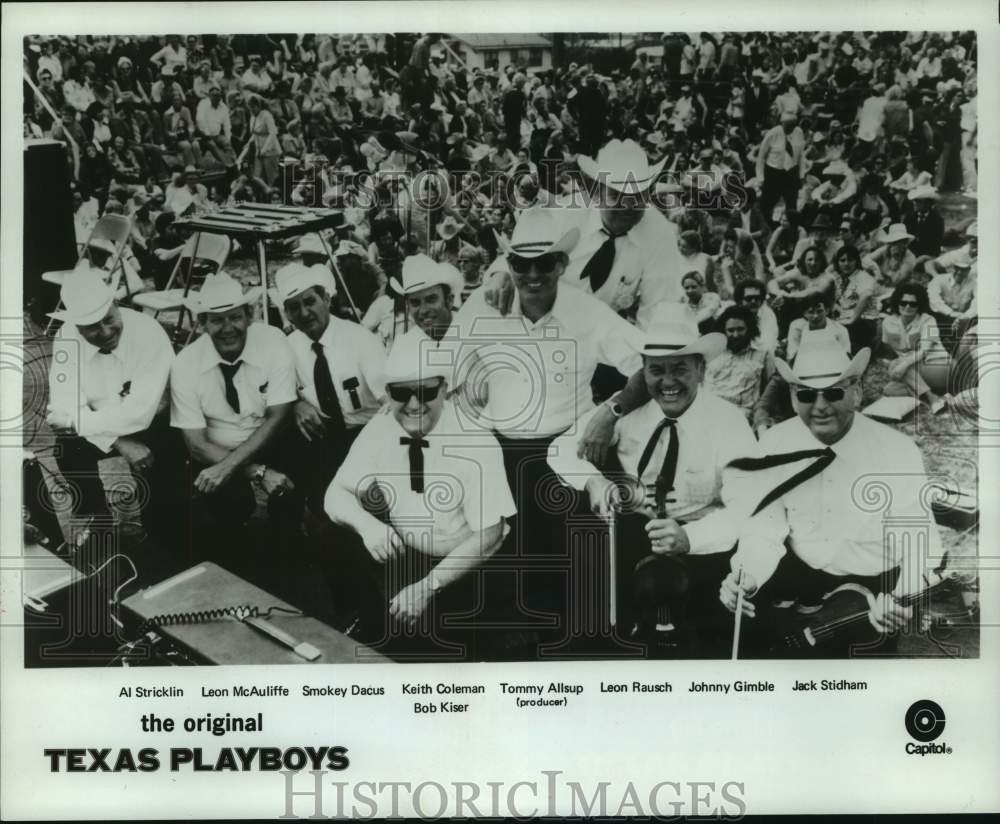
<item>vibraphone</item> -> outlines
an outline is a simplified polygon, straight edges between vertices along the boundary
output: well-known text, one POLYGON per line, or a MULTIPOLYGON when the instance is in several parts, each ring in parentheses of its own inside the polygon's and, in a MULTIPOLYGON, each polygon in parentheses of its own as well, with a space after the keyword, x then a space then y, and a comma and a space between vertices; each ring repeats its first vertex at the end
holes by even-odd
POLYGON ((245 203, 178 219, 174 222, 178 228, 227 236, 245 245, 256 244, 264 320, 268 319, 268 300, 266 242, 317 233, 330 260, 330 266, 338 282, 338 288, 342 290, 357 315, 358 311, 336 266, 331 246, 320 232, 324 229, 337 228, 345 223, 343 212, 339 210, 258 203, 245 203))

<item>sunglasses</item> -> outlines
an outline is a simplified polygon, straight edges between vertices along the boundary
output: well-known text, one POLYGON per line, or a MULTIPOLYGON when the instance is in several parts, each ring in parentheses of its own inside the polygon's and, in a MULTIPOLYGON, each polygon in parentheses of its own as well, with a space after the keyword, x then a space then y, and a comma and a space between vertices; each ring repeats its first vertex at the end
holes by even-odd
POLYGON ((819 390, 808 388, 800 388, 796 390, 796 397, 799 402, 805 404, 810 404, 814 403, 820 394, 827 402, 837 402, 843 400, 846 393, 846 389, 842 387, 832 387, 819 390))
POLYGON ((918 307, 919 305, 918 301, 914 300, 899 300, 898 305, 902 307, 904 306, 911 307, 918 307))
POLYGON ((511 269, 514 273, 522 275, 527 274, 534 268, 540 274, 551 274, 555 269, 559 260, 558 255, 546 253, 532 258, 527 258, 512 254, 507 256, 508 263, 511 269))
POLYGON ((764 296, 759 294, 744 294, 744 300, 748 302, 761 302, 764 300, 764 296))
POLYGON ((387 390, 390 397, 393 401, 401 403, 408 403, 411 397, 415 396, 419 404, 424 404, 436 399, 441 389, 441 383, 431 386, 418 386, 414 387, 395 385, 388 385, 387 390))

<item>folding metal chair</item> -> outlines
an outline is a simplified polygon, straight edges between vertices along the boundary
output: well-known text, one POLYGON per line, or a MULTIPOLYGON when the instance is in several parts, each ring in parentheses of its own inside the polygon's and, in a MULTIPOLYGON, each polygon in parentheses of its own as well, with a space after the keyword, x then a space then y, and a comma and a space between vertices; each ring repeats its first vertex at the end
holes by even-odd
MULTIPOLYGON (((131 234, 131 218, 122 215, 112 214, 101 217, 95 225, 79 254, 77 264, 86 259, 89 263, 108 272, 109 284, 117 295, 121 283, 125 282, 125 296, 129 297, 130 293, 124 267, 124 254, 131 234), (109 254, 109 247, 111 256, 105 265, 98 266, 92 256, 95 250, 105 254, 109 254)), ((42 281, 61 287, 66 278, 73 269, 48 271, 42 274, 42 281)), ((46 328, 46 334, 51 334, 56 320, 51 319, 46 328)), ((62 306, 61 299, 57 308, 62 306)))
POLYGON ((161 311, 178 310, 177 322, 173 335, 174 346, 180 344, 185 315, 191 315, 184 302, 192 290, 197 291, 208 274, 221 272, 231 250, 232 242, 228 236, 202 232, 198 232, 189 237, 172 271, 164 290, 140 293, 134 296, 133 303, 141 308, 152 310, 155 318, 161 311), (179 280, 183 280, 183 286, 174 286, 179 280))

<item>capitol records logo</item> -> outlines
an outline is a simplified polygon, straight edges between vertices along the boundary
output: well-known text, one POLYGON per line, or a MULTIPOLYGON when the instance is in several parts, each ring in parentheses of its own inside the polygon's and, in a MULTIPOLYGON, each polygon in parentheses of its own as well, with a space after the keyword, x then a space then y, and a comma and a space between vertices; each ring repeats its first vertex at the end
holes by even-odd
POLYGON ((929 699, 915 701, 906 712, 904 722, 907 732, 917 743, 910 742, 906 746, 907 754, 924 756, 929 755, 949 754, 953 752, 952 747, 944 743, 934 743, 943 733, 946 721, 944 712, 940 705, 929 699))

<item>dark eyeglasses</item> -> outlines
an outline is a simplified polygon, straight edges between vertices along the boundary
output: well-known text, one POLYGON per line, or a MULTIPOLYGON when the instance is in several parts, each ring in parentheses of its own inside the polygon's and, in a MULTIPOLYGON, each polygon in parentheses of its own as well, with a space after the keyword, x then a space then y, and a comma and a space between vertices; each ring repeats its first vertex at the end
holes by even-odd
POLYGON ((440 392, 441 384, 439 383, 432 386, 423 385, 414 387, 388 384, 387 390, 390 397, 393 401, 401 403, 408 403, 411 397, 415 396, 419 404, 423 404, 435 400, 440 392))
POLYGON ((918 307, 919 305, 918 301, 914 300, 899 300, 897 304, 901 307, 905 306, 912 307, 918 307))
POLYGON ((744 294, 744 300, 748 302, 761 302, 764 300, 764 296, 760 294, 744 294))
POLYGON ((548 253, 531 258, 527 258, 512 254, 507 256, 508 264, 514 273, 523 275, 529 273, 533 268, 541 274, 549 274, 554 271, 559 259, 557 255, 548 253))
POLYGON ((845 397, 846 389, 842 387, 831 387, 819 390, 808 388, 800 388, 796 390, 796 397, 800 403, 807 404, 813 404, 821 394, 825 400, 829 402, 836 402, 840 401, 845 397))

